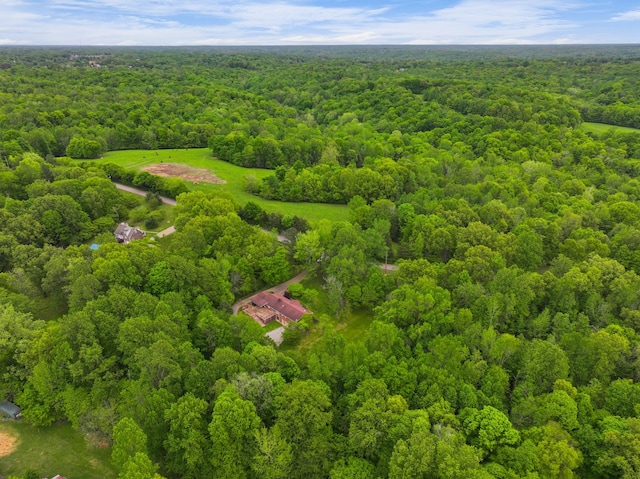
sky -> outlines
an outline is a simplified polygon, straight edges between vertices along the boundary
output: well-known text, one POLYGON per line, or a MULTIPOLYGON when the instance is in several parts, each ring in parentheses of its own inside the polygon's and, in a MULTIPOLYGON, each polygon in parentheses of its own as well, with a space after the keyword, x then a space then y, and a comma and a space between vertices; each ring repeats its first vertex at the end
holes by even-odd
POLYGON ((0 0, 0 45, 255 45, 440 44, 567 44, 640 43, 640 1, 592 0, 282 0, 0 0))

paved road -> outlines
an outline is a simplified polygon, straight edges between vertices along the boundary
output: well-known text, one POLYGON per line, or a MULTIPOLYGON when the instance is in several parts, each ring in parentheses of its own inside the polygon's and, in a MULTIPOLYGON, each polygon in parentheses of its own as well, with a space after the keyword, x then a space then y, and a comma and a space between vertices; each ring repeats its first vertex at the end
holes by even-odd
MULTIPOLYGON (((141 189, 113 182, 117 189, 127 192, 135 194, 141 196, 146 196, 147 192, 141 189)), ((161 196, 160 197, 161 201, 166 204, 173 205, 171 206, 176 206, 176 201, 173 199, 161 196)))
MULTIPOLYGON (((141 196, 146 196, 147 192, 141 189, 113 182, 117 189, 141 196)), ((391 271, 395 271, 399 268, 396 265, 384 263, 379 266, 385 273, 391 271)), ((163 237, 171 234, 175 232, 175 228, 172 226, 156 234, 159 237, 163 237)), ((175 206, 176 205, 176 201, 170 198, 159 196, 163 203, 175 206)), ((290 241, 285 237, 279 234, 276 236, 279 243, 289 243, 290 241)), ((281 294, 291 282, 299 282, 296 278, 282 284, 285 285, 282 291, 275 291, 281 294)), ((275 287, 268 289, 269 291, 274 290, 282 285, 279 285, 275 287)), ((236 306, 238 303, 234 307, 234 314, 237 314, 236 306)), ((263 229, 266 233, 271 233, 269 230, 263 229)), ((301 280, 306 274, 306 270, 300 279, 301 280)), ((245 298, 242 302, 249 298, 245 298)))
MULTIPOLYGON (((266 291, 273 292, 279 294, 283 294, 284 292, 290 284, 299 282, 307 275, 307 271, 305 270, 299 274, 292 278, 282 283, 263 290, 260 292, 266 291)), ((236 302, 233 306, 233 314, 236 315, 240 309, 243 304, 247 303, 249 299, 259 293, 258 291, 252 295, 244 298, 236 302)))
POLYGON ((265 336, 269 337, 277 344, 275 345, 280 345, 283 341, 283 333, 285 329, 284 327, 280 327, 270 332, 265 334, 265 336))
MULTIPOLYGON (((141 196, 146 196, 147 191, 137 188, 125 185, 115 182, 113 182, 117 189, 127 192, 135 194, 141 196)), ((160 198, 164 204, 176 206, 176 201, 173 199, 161 196, 160 198)), ((166 236, 176 231, 171 227, 158 233, 158 237, 166 236)), ((281 243, 290 243, 289 239, 279 234, 278 233, 277 240, 281 243)), ((271 233, 269 230, 263 229, 267 233, 271 233)))
MULTIPOLYGON (((117 189, 127 192, 135 194, 141 196, 146 196, 147 192, 141 189, 125 185, 119 183, 113 182, 117 189)), ((171 226, 161 231, 155 235, 159 238, 169 235, 175 232, 174 226, 171 226)), ((176 206, 176 201, 173 199, 161 196, 160 197, 161 201, 165 204, 176 206)))
POLYGON ((175 228, 174 226, 170 226, 170 227, 157 233, 156 237, 157 236, 159 238, 169 235, 175 232, 175 228))

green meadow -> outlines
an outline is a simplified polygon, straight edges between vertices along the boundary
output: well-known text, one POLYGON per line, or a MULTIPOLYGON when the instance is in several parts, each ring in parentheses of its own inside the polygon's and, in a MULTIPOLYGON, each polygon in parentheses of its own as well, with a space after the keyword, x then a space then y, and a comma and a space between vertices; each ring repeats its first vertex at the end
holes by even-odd
POLYGON ((111 464, 111 448, 93 446, 78 432, 72 429, 71 425, 67 424, 44 427, 34 427, 22 421, 15 422, 7 421, 0 424, 0 433, 7 434, 16 439, 16 448, 14 452, 5 457, 0 458, 0 475, 22 477, 29 469, 38 473, 38 477, 52 477, 58 474, 68 479, 110 479, 115 478, 117 474, 111 464))
POLYGON ((253 168, 244 168, 213 158, 209 149, 170 149, 168 150, 135 150, 115 151, 106 153, 102 159, 94 161, 115 163, 128 169, 139 169, 145 166, 161 162, 185 164, 198 168, 207 168, 227 183, 218 185, 200 182, 196 185, 189 183, 192 191, 210 191, 216 189, 223 189, 232 193, 237 202, 242 205, 252 201, 262 207, 265 211, 286 214, 294 214, 304 218, 311 222, 316 222, 323 219, 334 221, 342 221, 348 219, 348 208, 344 205, 292 202, 286 202, 266 200, 248 193, 243 189, 243 178, 247 175, 254 175, 258 180, 273 174, 272 170, 253 168))
POLYGON ((589 133, 592 133, 596 135, 600 135, 608 132, 612 130, 617 133, 636 133, 640 132, 640 129, 618 126, 600 123, 586 122, 581 124, 581 129, 589 133))

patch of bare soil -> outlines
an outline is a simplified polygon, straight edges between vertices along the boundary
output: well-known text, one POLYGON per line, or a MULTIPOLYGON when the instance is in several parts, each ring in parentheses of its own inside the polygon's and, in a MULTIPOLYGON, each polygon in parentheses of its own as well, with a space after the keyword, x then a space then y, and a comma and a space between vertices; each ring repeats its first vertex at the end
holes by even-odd
POLYGON ((223 184, 227 182, 219 178, 209 170, 205 168, 195 168, 184 164, 164 163, 159 163, 146 166, 141 169, 152 174, 163 177, 175 177, 195 183, 202 182, 216 184, 223 184))
POLYGON ((0 432, 0 458, 5 457, 13 453, 17 446, 17 438, 10 434, 6 432, 0 432))

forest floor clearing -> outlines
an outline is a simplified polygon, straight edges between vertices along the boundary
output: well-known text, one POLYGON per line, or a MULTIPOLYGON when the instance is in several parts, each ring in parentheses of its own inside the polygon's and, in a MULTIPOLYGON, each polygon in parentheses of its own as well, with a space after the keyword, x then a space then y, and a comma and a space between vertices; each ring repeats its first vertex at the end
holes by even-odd
POLYGON ((161 177, 174 177, 197 184, 200 182, 204 182, 214 184, 225 184, 226 180, 220 179, 207 168, 196 168, 185 164, 167 163, 157 163, 140 168, 142 170, 161 177))
POLYGON ((7 447, 12 445, 13 450, 2 458, 0 462, 0 475, 22 477, 27 470, 31 469, 37 471, 40 477, 52 477, 57 474, 62 475, 68 479, 114 479, 117 475, 111 464, 111 449, 107 447, 102 448, 88 442, 82 434, 72 429, 71 424, 56 425, 45 427, 34 427, 23 421, 8 421, 0 423, 0 443, 4 452, 8 451, 7 447), (14 439, 12 443, 4 442, 6 437, 14 439))
POLYGON ((95 161, 103 163, 113 163, 131 170, 138 170, 159 163, 185 164, 193 168, 200 168, 207 169, 210 173, 226 183, 220 184, 214 184, 206 182, 189 183, 190 190, 207 192, 217 189, 222 189, 230 192, 238 203, 243 206, 250 201, 256 203, 266 211, 297 215, 311 222, 327 219, 331 221, 346 221, 350 212, 346 205, 317 203, 295 202, 287 202, 264 199, 246 192, 244 178, 248 175, 252 175, 259 180, 274 174, 274 170, 269 170, 257 168, 245 168, 213 158, 209 149, 205 148, 199 149, 137 150, 126 150, 109 152, 105 154, 103 158, 95 161))

